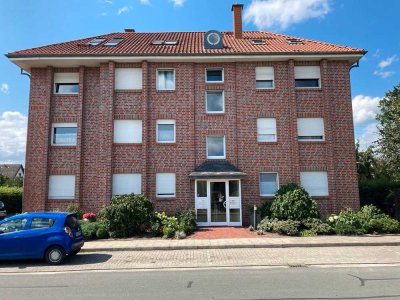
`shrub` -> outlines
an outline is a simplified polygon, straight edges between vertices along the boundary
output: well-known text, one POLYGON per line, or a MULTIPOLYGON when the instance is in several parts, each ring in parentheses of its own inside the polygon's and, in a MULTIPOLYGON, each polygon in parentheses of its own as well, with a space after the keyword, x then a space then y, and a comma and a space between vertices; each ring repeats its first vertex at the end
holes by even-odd
POLYGON ((98 222, 88 222, 80 221, 79 223, 81 227, 85 240, 89 240, 96 239, 97 235, 96 236, 97 231, 100 227, 100 223, 98 222))
POLYGON ((162 227, 163 238, 171 238, 176 234, 174 233, 181 229, 180 228, 178 220, 175 216, 169 217, 164 212, 160 213, 156 213, 157 217, 160 219, 162 227))
POLYGON ((366 233, 364 229, 362 228, 357 227, 353 225, 344 223, 340 223, 336 224, 334 229, 337 234, 342 235, 361 235, 366 233))
POLYGON ((293 220, 300 221, 304 219, 318 217, 318 212, 317 208, 316 203, 309 195, 309 194, 302 189, 294 189, 296 190, 289 191, 282 195, 278 195, 273 201, 271 208, 271 216, 280 220, 293 220))
POLYGON ((2 201, 8 214, 12 214, 21 213, 22 211, 22 195, 23 189, 19 187, 0 186, 0 201, 2 201))
POLYGON ((265 217, 265 218, 261 220, 257 227, 258 230, 261 230, 265 232, 273 232, 273 228, 274 224, 278 221, 277 219, 273 219, 268 217, 265 217))
POLYGON ((367 221, 365 222, 369 222, 370 220, 382 217, 384 215, 381 210, 380 210, 376 207, 373 205, 366 205, 362 207, 358 213, 358 215, 361 219, 367 221))
POLYGON ((110 206, 103 208, 100 214, 101 218, 104 219, 105 226, 111 237, 121 238, 125 238, 144 231, 145 227, 149 225, 154 216, 154 209, 153 205, 146 196, 130 194, 128 195, 123 195, 115 196, 112 198, 110 206))
POLYGON ((365 222, 360 218, 357 212, 355 212, 350 208, 346 209, 348 210, 342 211, 335 219, 335 215, 328 218, 329 223, 333 225, 335 230, 337 234, 346 235, 359 235, 367 233, 365 227, 365 222))
POLYGON ((388 216, 387 215, 383 215, 383 216, 373 219, 368 222, 368 231, 370 232, 385 233, 396 233, 399 231, 400 227, 399 221, 392 219, 388 216))
POLYGON ((334 230, 329 224, 323 223, 320 219, 316 218, 309 218, 302 221, 301 224, 305 229, 306 230, 310 230, 316 234, 317 235, 326 235, 333 234, 334 230))
POLYGON ((178 213, 176 217, 177 217, 179 225, 179 230, 182 231, 187 235, 192 233, 196 230, 197 226, 196 221, 196 216, 194 210, 185 210, 179 213, 178 213))
POLYGON ((280 220, 282 221, 278 221, 273 224, 273 232, 274 232, 287 235, 290 236, 294 236, 298 234, 299 232, 299 230, 300 222, 292 220, 280 220))
POLYGON ((304 229, 299 232, 299 236, 304 237, 310 237, 315 236, 318 234, 314 232, 316 231, 314 231, 309 229, 304 229))
POLYGON ((101 224, 98 229, 97 228, 96 235, 97 239, 105 239, 109 238, 109 234, 104 224, 101 224))
POLYGON ((298 185, 299 184, 293 183, 288 183, 290 184, 283 185, 279 188, 275 194, 275 197, 286 194, 288 192, 300 189, 301 190, 305 193, 308 194, 305 190, 305 189, 298 185))
POLYGON ((93 212, 87 212, 89 213, 84 213, 83 215, 83 219, 86 219, 90 221, 91 222, 97 221, 96 220, 96 214, 92 213, 93 212))
POLYGON ((83 210, 79 207, 79 205, 73 202, 70 202, 67 207, 66 210, 68 212, 77 214, 78 218, 78 219, 82 219, 83 214, 83 210))
POLYGON ((260 215, 261 219, 264 219, 266 217, 270 217, 271 215, 271 210, 272 201, 268 200, 270 201, 267 201, 260 207, 259 212, 260 210, 260 215))

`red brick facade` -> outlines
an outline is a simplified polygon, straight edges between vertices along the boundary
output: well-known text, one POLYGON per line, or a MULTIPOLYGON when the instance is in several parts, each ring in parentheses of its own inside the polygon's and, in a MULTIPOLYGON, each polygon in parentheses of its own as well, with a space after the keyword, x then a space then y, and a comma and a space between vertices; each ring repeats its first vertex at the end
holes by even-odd
POLYGON ((103 63, 98 67, 82 67, 73 69, 41 68, 32 68, 23 210, 30 211, 65 209, 69 201, 48 200, 48 175, 72 174, 76 176, 75 201, 86 211, 97 211, 110 202, 112 185, 112 173, 142 173, 142 192, 148 195, 155 204, 157 210, 171 213, 187 208, 194 208, 194 181, 188 177, 195 167, 206 160, 206 135, 224 134, 226 142, 226 159, 248 175, 242 182, 242 213, 244 225, 249 223, 249 206, 263 204, 268 198, 259 196, 259 173, 265 171, 278 172, 280 185, 291 182, 300 182, 300 171, 326 171, 328 175, 329 197, 315 197, 322 214, 337 212, 346 207, 359 208, 349 75, 350 62, 325 60, 309 62, 289 60, 272 62, 193 63, 175 62, 161 63, 144 61, 140 63, 103 63), (113 144, 113 119, 142 119, 142 144, 113 144), (325 126, 325 142, 299 142, 297 136, 297 117, 323 117, 325 126), (141 67, 143 72, 143 89, 136 91, 114 91, 114 72, 117 67, 141 67), (65 147, 50 146, 51 123, 72 122, 77 123, 77 146, 65 147), (321 65, 321 88, 297 89, 294 85, 294 69, 295 65, 321 65), (80 72, 79 95, 53 95, 53 73, 66 71, 80 72), (277 143, 257 143, 257 119, 261 117, 275 117, 277 124, 277 143), (176 173, 176 198, 156 198, 156 174, 161 172, 176 173), (176 144, 156 144, 156 119, 176 119, 176 144), (225 97, 225 113, 213 115, 205 113, 205 90, 223 90, 225 97), (275 88, 270 90, 255 90, 255 66, 274 66, 275 88), (156 69, 161 67, 175 68, 176 78, 175 91, 156 91, 156 69), (206 67, 224 67, 224 83, 205 83, 205 71, 206 67))

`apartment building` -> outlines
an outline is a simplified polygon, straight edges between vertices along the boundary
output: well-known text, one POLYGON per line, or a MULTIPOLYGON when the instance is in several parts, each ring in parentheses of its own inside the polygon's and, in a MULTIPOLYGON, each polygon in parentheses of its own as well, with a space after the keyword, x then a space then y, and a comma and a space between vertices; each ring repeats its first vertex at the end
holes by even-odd
POLYGON ((96 211, 109 204, 112 195, 131 193, 145 193, 159 210, 171 213, 188 208, 196 209, 199 226, 239 226, 248 224, 251 208, 271 199, 280 185, 292 182, 301 184, 316 200, 322 214, 337 212, 346 207, 359 208, 349 72, 350 68, 365 54, 364 50, 263 31, 242 31, 242 5, 232 5, 234 32, 176 32, 142 33, 129 30, 9 53, 7 57, 14 63, 31 74, 30 98, 23 211, 64 210, 70 201, 78 203, 85 211, 96 211))

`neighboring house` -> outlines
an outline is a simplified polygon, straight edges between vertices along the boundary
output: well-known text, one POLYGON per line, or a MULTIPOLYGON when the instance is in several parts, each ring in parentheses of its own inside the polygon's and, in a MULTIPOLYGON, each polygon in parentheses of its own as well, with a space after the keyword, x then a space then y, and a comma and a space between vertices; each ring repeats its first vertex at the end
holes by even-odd
POLYGON ((233 5, 234 31, 142 33, 129 29, 121 33, 113 33, 6 54, 12 62, 31 73, 31 79, 24 202, 23 211, 38 211, 65 208, 70 201, 75 201, 86 211, 97 211, 109 203, 112 195, 128 193, 146 193, 159 211, 174 212, 187 208, 196 208, 198 224, 235 226, 249 223, 249 208, 271 199, 279 186, 291 182, 299 183, 316 199, 320 210, 325 215, 350 206, 356 210, 359 206, 349 74, 350 67, 365 54, 365 50, 261 31, 242 32, 242 5, 233 5))
POLYGON ((0 164, 0 174, 11 179, 14 179, 20 177, 24 178, 24 168, 22 164, 0 164))

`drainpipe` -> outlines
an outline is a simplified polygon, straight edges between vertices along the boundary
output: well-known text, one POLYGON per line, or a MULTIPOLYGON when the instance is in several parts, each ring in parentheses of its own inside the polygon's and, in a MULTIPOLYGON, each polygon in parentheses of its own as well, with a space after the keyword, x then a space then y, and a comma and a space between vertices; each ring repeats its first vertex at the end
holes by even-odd
POLYGON ((358 68, 359 66, 359 61, 356 62, 352 65, 351 66, 349 70, 350 71, 354 68, 358 68))
POLYGON ((19 70, 21 71, 20 74, 22 75, 29 76, 27 77, 31 78, 31 74, 27 72, 22 68, 19 70))

